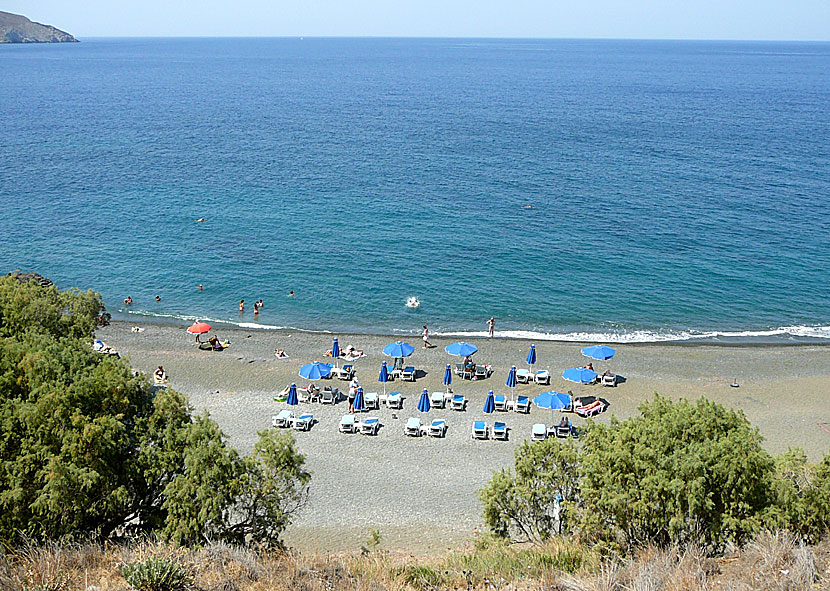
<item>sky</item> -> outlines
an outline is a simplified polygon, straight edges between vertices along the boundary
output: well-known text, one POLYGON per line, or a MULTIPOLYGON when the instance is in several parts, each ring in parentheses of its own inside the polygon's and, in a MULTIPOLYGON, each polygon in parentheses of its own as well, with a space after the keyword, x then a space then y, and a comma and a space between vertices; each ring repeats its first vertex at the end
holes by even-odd
POLYGON ((80 38, 102 36, 391 36, 414 37, 491 37, 794 40, 830 41, 830 0, 233 0, 76 0, 3 0, 0 10, 24 15, 37 22, 51 24, 80 38))

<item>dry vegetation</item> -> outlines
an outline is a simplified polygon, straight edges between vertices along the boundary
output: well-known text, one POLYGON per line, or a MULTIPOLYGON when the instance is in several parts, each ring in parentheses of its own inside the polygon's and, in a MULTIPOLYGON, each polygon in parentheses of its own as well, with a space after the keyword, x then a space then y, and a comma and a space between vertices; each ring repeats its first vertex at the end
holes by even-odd
POLYGON ((815 546, 804 546, 786 534, 761 534, 743 548, 712 559, 699 551, 646 548, 630 560, 601 560, 595 553, 576 544, 558 539, 544 546, 509 546, 486 539, 479 540, 473 548, 443 556, 420 558, 375 549, 348 555, 301 555, 292 553, 258 552, 219 543, 191 551, 153 543, 99 546, 83 545, 54 545, 9 551, 0 558, 0 587, 3 591, 126 590, 130 588, 121 573, 122 565, 155 556, 169 557, 189 569, 193 576, 193 588, 206 591, 294 591, 474 589, 606 591, 757 590, 784 591, 830 589, 830 540, 815 546))

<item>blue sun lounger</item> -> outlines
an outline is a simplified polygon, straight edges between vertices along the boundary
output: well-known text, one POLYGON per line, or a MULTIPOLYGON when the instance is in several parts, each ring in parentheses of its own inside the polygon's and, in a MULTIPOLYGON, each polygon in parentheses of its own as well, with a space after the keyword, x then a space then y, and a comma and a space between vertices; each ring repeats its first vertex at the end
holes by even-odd
POLYGON ((432 437, 444 437, 446 434, 447 427, 445 419, 434 419, 429 427, 428 434, 432 437))
POLYGON ((453 395, 451 402, 451 406, 452 410, 460 411, 464 411, 466 406, 466 400, 463 395, 453 395))
POLYGON ((498 394, 500 395, 495 395, 494 400, 494 406, 495 410, 499 411, 503 411, 507 410, 506 403, 506 397, 502 394, 498 394))
POLYGON ((295 430, 309 431, 311 427, 314 420, 314 415, 310 413, 306 413, 294 419, 294 423, 293 425, 295 430))
POLYGON ((515 404, 515 408, 516 412, 523 412, 527 415, 530 411, 530 402, 527 396, 518 396, 515 404))
POLYGON ((360 433, 368 435, 377 435, 380 424, 378 417, 371 417, 364 419, 360 425, 360 433))
POLYGON ((486 421, 474 421, 472 429, 472 439, 488 439, 489 430, 485 422, 486 421))
POLYGON ((498 422, 494 422, 493 429, 493 435, 494 439, 501 440, 508 440, 508 432, 506 424, 504 422, 500 422, 496 421, 498 422))
POLYGON ((401 374, 401 378, 405 381, 410 381, 415 382, 415 366, 408 366, 402 370, 401 374))
POLYGON ((284 427, 289 427, 293 418, 293 412, 290 410, 282 410, 279 414, 272 417, 272 423, 273 427, 277 428, 284 427))

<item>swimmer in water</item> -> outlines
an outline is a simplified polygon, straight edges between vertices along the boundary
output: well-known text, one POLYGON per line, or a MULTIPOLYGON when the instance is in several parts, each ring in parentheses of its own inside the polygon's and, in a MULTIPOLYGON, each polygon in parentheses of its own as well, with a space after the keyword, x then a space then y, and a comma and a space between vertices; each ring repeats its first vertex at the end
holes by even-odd
POLYGON ((288 296, 291 297, 295 295, 293 290, 290 290, 288 296))
POLYGON ((124 304, 127 305, 131 305, 133 301, 130 295, 128 297, 124 299, 124 304))
POLYGON ((200 218, 195 221, 198 223, 205 222, 207 221, 206 218, 200 218))
POLYGON ((156 294, 155 299, 156 302, 160 302, 161 300, 161 298, 158 294, 157 296, 156 294))
POLYGON ((199 283, 198 288, 200 291, 203 290, 203 286, 204 285, 200 284, 199 283))

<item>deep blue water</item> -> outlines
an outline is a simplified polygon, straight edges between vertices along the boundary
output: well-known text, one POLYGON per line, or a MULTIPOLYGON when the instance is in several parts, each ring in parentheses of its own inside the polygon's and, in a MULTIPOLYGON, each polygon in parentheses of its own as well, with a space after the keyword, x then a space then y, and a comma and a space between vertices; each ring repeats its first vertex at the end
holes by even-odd
POLYGON ((113 313, 132 295, 132 312, 252 323, 250 304, 261 297, 265 304, 259 323, 266 325, 377 332, 416 331, 426 322, 433 331, 484 331, 487 317, 496 316, 497 330, 644 340, 716 332, 830 336, 830 43, 796 43, 546 40, 281 39, 95 39, 66 45, 0 46, 0 269, 35 270, 64 286, 101 291, 113 313), (408 295, 421 299, 416 311, 403 306, 408 295), (236 312, 241 297, 250 305, 243 318, 236 312))

